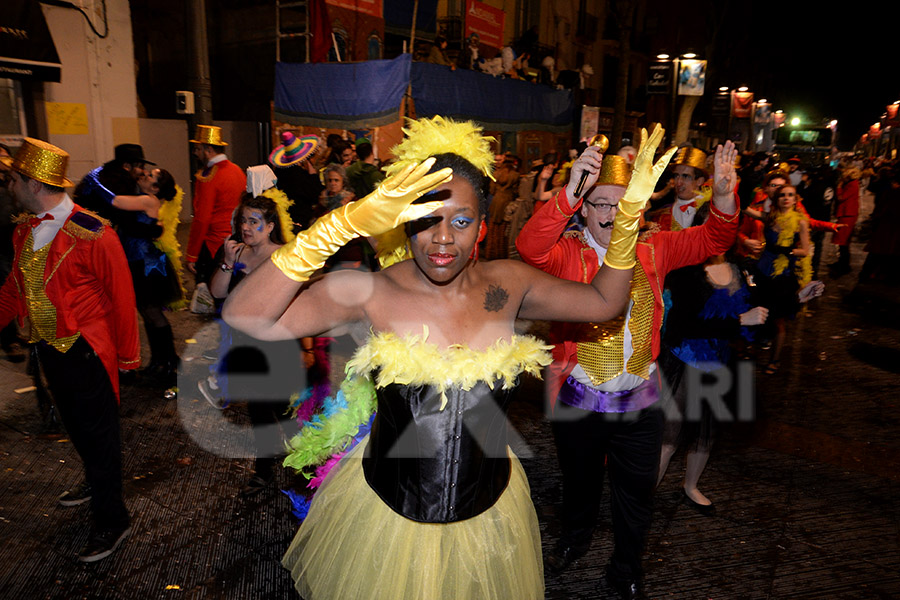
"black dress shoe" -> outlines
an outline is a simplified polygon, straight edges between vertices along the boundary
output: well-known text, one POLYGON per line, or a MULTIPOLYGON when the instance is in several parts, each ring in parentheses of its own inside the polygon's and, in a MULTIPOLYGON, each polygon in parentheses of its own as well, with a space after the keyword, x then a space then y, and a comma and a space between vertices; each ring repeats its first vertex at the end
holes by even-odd
POLYGON ((689 497, 686 492, 682 489, 683 500, 684 504, 695 510, 703 516, 714 516, 716 513, 716 508, 714 504, 705 505, 696 502, 689 497))
POLYGON ((589 546, 579 546, 575 547, 569 546, 557 546, 546 558, 546 563, 549 570, 554 574, 558 574, 564 571, 587 553, 589 546))
POLYGON ((131 533, 131 527, 126 527, 123 529, 114 529, 92 530, 87 544, 83 547, 79 553, 78 558, 79 562, 94 562, 107 557, 113 553, 124 541, 131 533))
POLYGON ((629 579, 618 579, 606 574, 605 577, 606 582, 616 593, 621 600, 642 600, 646 598, 641 589, 638 581, 629 579))

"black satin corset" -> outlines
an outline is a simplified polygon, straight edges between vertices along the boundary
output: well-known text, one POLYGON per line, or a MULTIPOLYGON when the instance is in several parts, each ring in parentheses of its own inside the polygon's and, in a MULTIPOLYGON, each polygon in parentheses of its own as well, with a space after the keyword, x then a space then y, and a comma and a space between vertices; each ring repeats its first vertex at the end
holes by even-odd
POLYGON ((446 392, 447 404, 441 411, 441 393, 432 387, 392 384, 377 390, 378 401, 377 412, 363 462, 363 469, 368 484, 394 511, 414 521, 434 523, 447 523, 471 518, 489 509, 506 489, 510 474, 510 463, 507 452, 508 430, 506 415, 512 390, 502 390, 499 380, 492 391, 486 383, 480 382, 468 391, 453 387, 446 392))

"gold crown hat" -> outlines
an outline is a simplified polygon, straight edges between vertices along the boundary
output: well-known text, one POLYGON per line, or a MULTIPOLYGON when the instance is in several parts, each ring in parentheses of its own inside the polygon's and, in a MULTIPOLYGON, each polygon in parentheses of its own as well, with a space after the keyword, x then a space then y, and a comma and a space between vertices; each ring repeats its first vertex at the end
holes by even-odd
POLYGON ((195 137, 197 138, 188 141, 191 143, 205 144, 215 146, 227 146, 228 144, 221 138, 222 127, 206 125, 197 125, 195 137))
POLYGON ((708 173, 707 164, 707 154, 701 150, 690 146, 684 146, 679 149, 674 156, 669 164, 670 168, 675 166, 682 165, 690 166, 701 171, 704 175, 708 173))
POLYGON ((65 177, 69 158, 68 153, 57 147, 41 140, 25 137, 21 146, 14 157, 1 157, 0 162, 25 176, 48 185, 59 187, 70 187, 75 185, 65 177))
POLYGON ((605 155, 602 159, 600 174, 594 186, 603 185, 617 185, 627 187, 631 178, 631 168, 624 157, 616 155, 605 155))

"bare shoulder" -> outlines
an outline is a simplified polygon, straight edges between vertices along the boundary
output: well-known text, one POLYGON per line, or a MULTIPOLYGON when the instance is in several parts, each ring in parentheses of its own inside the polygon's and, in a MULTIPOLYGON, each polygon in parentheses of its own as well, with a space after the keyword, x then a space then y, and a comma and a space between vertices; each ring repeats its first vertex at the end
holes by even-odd
POLYGON ((502 259, 485 262, 479 265, 484 267, 484 278, 490 280, 503 282, 511 286, 526 288, 535 278, 539 278, 547 276, 542 271, 521 261, 509 259, 502 259))

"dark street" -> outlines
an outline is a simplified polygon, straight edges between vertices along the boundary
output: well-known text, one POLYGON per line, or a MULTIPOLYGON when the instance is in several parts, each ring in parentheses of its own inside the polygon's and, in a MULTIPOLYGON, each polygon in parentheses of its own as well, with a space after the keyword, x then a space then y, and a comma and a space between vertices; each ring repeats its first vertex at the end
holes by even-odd
MULTIPOLYGON (((684 471, 683 452, 677 453, 656 496, 654 521, 644 559, 648 597, 677 599, 900 598, 900 403, 896 389, 900 367, 900 302, 896 288, 854 287, 865 253, 854 243, 853 273, 834 281, 823 275, 827 291, 790 325, 780 372, 769 376, 756 369, 756 420, 727 427, 717 442, 700 486, 719 509, 711 518, 695 512, 680 502, 680 476, 684 471)), ((131 383, 123 387, 121 404, 126 502, 133 516, 134 534, 111 558, 87 566, 74 557, 87 537, 88 507, 59 508, 55 497, 81 479, 81 463, 66 437, 45 432, 34 391, 14 392, 33 384, 23 365, 0 360, 0 457, 4 483, 0 488, 0 528, 4 542, 0 551, 0 588, 7 599, 68 598, 150 599, 155 598, 295 598, 290 575, 278 563, 297 527, 288 498, 272 487, 248 502, 236 495, 250 474, 249 431, 243 404, 216 411, 197 394, 196 381, 206 375, 210 363, 201 353, 214 345, 215 324, 183 310, 172 318, 184 360, 178 399, 163 399, 161 389, 131 383)), ((545 552, 557 541, 560 482, 550 427, 543 417, 541 382, 527 380, 511 415, 528 448, 520 448, 540 521, 545 552)), ((561 578, 546 574, 547 599, 613 598, 601 584, 603 569, 612 547, 608 507, 604 509, 590 553, 561 578)), ((293 482, 285 470, 277 478, 283 488, 293 482)), ((823 265, 834 260, 834 248, 827 244, 823 265)))

